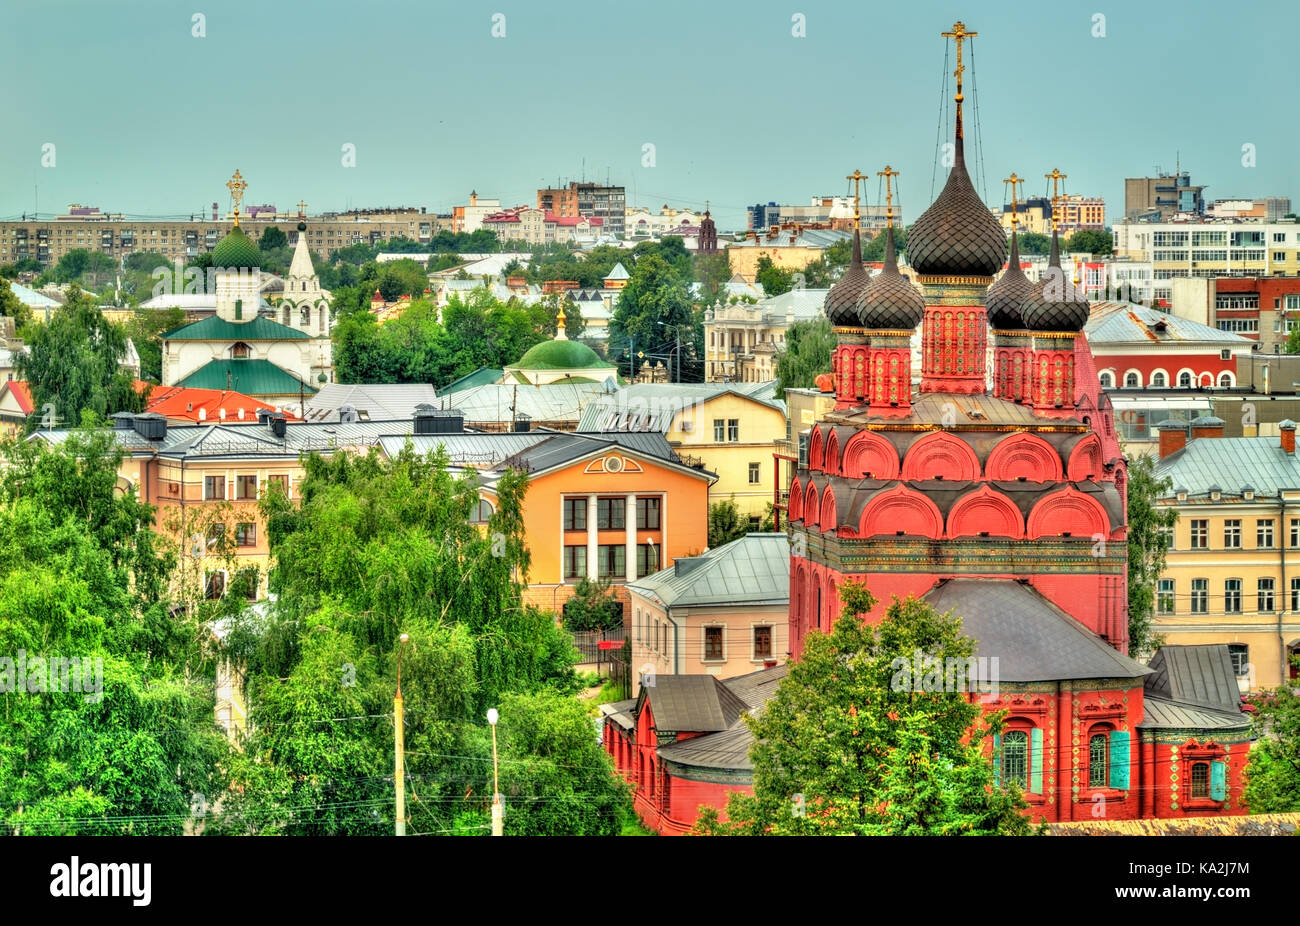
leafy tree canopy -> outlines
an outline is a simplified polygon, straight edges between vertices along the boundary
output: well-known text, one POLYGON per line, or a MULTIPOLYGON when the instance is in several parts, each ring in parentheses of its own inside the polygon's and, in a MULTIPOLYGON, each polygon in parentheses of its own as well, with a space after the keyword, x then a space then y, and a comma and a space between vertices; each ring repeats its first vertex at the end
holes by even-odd
POLYGON ((782 396, 787 388, 813 388, 818 375, 831 372, 831 357, 837 342, 829 320, 822 315, 813 320, 797 322, 787 330, 784 348, 776 355, 775 370, 777 381, 776 396, 782 396))

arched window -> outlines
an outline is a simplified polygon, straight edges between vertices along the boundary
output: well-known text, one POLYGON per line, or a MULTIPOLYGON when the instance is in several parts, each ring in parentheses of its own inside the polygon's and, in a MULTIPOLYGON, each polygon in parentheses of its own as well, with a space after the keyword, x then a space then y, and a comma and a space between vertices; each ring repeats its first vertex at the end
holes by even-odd
POLYGON ((1130 370, 1125 376, 1125 382, 1124 384, 1126 388, 1136 388, 1141 386, 1139 373, 1130 370))
POLYGON ((310 307, 306 305, 301 307, 300 314, 300 322, 301 326, 306 327, 310 325, 310 307))
POLYGON ((1184 371, 1179 374, 1179 380, 1178 384, 1180 388, 1191 388, 1193 384, 1192 373, 1184 371))
POLYGON ((327 327, 327 309, 322 305, 319 310, 318 333, 322 334, 326 333, 327 327))
POLYGON ((1192 764, 1191 773, 1191 796, 1193 798, 1210 798, 1209 779, 1209 762, 1197 762, 1192 764))
POLYGON ((290 305, 286 304, 283 308, 282 313, 282 323, 286 326, 290 326, 290 305))
POLYGON ((251 350, 249 344, 242 342, 237 342, 231 346, 231 356, 235 359, 247 359, 250 355, 251 350))
POLYGON ((1109 738, 1105 732, 1093 733, 1089 740, 1089 788, 1104 788, 1108 786, 1109 776, 1109 738))
POLYGON ((1162 371, 1153 372, 1151 379, 1151 386, 1154 388, 1163 388, 1167 386, 1166 374, 1162 371))
POLYGON ((482 524, 487 524, 494 512, 494 508, 490 502, 484 499, 480 499, 471 518, 471 523, 482 524))
POLYGON ((1010 731, 1003 736, 1002 749, 1002 779, 1007 784, 1014 783, 1020 786, 1022 790, 1027 788, 1028 780, 1029 753, 1028 734, 1023 731, 1010 731))
POLYGON ((1114 376, 1109 372, 1104 372, 1099 375, 1100 384, 1102 388, 1113 388, 1114 384, 1114 376))
POLYGON ((1222 388, 1229 388, 1233 386, 1232 374, 1225 372, 1220 375, 1219 380, 1219 386, 1222 388))

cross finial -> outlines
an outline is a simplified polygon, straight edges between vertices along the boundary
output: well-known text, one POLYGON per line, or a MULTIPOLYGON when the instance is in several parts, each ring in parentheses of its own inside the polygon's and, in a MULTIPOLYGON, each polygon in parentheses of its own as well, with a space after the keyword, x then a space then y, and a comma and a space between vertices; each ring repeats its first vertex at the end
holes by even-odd
POLYGON ((297 204, 299 211, 299 219, 305 219, 305 212, 307 204, 303 201, 299 200, 301 201, 297 204))
POLYGON ((1017 194, 1017 190, 1018 186, 1023 184, 1024 180, 1012 172, 1009 178, 1004 178, 1004 184, 1010 184, 1011 190, 1012 224, 1014 231, 1018 224, 1018 218, 1017 207, 1018 203, 1017 194))
POLYGON ((854 224, 855 230, 860 230, 860 202, 859 187, 860 183, 866 176, 857 169, 845 178, 853 181, 854 187, 854 224))
POLYGON ((878 172, 878 176, 885 177, 886 191, 887 217, 887 227, 892 228, 893 217, 892 202, 892 186, 891 182, 892 178, 899 175, 898 171, 893 170, 891 166, 887 165, 884 169, 878 172))
POLYGON ((962 75, 965 68, 962 62, 962 44, 964 40, 976 37, 979 33, 967 31, 962 21, 957 21, 954 25, 952 31, 942 33, 943 37, 953 38, 956 45, 956 68, 954 72, 956 80, 956 90, 954 98, 956 105, 956 138, 963 138, 962 105, 964 98, 962 91, 962 75))
POLYGON ((1057 213, 1057 203, 1060 197, 1059 192, 1059 188, 1060 182, 1067 178, 1067 175, 1060 172, 1058 168, 1054 168, 1052 172, 1044 175, 1048 179, 1052 181, 1052 229, 1056 232, 1058 226, 1057 213))
POLYGON ((238 168, 231 179, 226 185, 230 193, 234 206, 234 225, 237 227, 239 223, 239 208, 247 183, 242 178, 238 168))

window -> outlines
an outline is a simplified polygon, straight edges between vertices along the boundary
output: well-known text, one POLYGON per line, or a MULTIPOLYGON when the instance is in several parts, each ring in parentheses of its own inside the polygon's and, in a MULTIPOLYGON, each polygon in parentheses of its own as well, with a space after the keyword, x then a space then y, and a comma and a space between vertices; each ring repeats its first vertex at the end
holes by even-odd
POLYGON ((637 529, 659 530, 661 526, 660 514, 661 510, 661 499, 657 497, 637 497, 637 529))
POLYGON ((1201 798, 1209 799, 1209 764, 1205 762, 1197 762, 1192 764, 1191 773, 1191 795, 1192 799, 1201 798))
POLYGON ((724 659, 723 640, 723 628, 718 626, 704 627, 704 661, 718 661, 724 659))
POLYGON ((1256 521, 1257 533, 1257 547, 1263 549, 1274 548, 1274 519, 1260 519, 1256 521))
POLYGON ((471 515, 470 523, 479 524, 487 524, 494 513, 494 509, 490 502, 484 499, 479 499, 471 515))
POLYGON ((760 480, 760 476, 761 464, 757 462, 752 462, 748 464, 749 485, 759 484, 760 480))
POLYGON ((1159 534, 1163 549, 1168 550, 1173 550, 1175 538, 1173 527, 1160 527, 1159 534))
POLYGON ((235 534, 237 546, 244 547, 251 546, 255 546, 257 542, 257 525, 253 522, 242 522, 236 524, 236 530, 235 534))
POLYGON ((1206 549, 1208 546, 1208 520, 1204 519, 1192 519, 1190 522, 1190 547, 1193 549, 1206 549))
POLYGON ((1162 371, 1153 372, 1151 379, 1151 386, 1154 388, 1162 388, 1167 386, 1166 374, 1162 371))
POLYGON ((588 503, 586 498, 564 498, 563 503, 563 530, 582 530, 587 528, 587 513, 588 503))
POLYGON ((225 531, 225 524, 220 522, 216 522, 209 525, 206 533, 207 547, 208 551, 219 550, 222 545, 225 531))
POLYGON ((1220 374, 1219 383, 1220 388, 1228 388, 1232 387, 1233 383, 1231 374, 1224 372, 1226 373, 1220 374))
POLYGON ((1300 519, 1290 519, 1289 532, 1289 543, 1290 547, 1295 548, 1300 547, 1300 519))
POLYGON ((209 600, 217 600, 223 597, 225 593, 226 573, 223 569, 218 571, 207 572, 205 584, 205 598, 209 600))
POLYGON ((1015 783, 1025 790, 1028 782, 1028 735, 1023 731, 1010 731, 1004 735, 1002 743, 1002 779, 1007 784, 1015 783))
POLYGON ((658 571, 658 551, 654 544, 637 544, 637 579, 658 571))
POLYGON ((739 442, 739 419, 728 419, 727 432, 727 440, 730 442, 739 442))
POLYGON ((1241 519, 1226 519, 1224 523, 1224 546, 1228 549, 1237 549, 1241 548, 1241 519))
POLYGON ((1126 388, 1135 388, 1140 387, 1140 381, 1139 374, 1135 372, 1128 372, 1125 376, 1125 380, 1124 384, 1126 388))
POLYGON ((621 497, 601 498, 597 499, 598 529, 623 529, 625 525, 625 511, 626 499, 621 497))
POLYGON ((225 499, 226 493, 224 476, 205 476, 204 481, 204 500, 225 499))
POLYGON ((726 432, 725 427, 726 423, 724 419, 713 419, 714 442, 719 443, 723 442, 726 437, 726 432))
POLYGON ((289 478, 287 474, 274 474, 267 477, 268 486, 276 488, 281 491, 287 496, 289 492, 289 478))
POLYGON ((1104 733, 1098 733, 1091 736, 1089 740, 1089 788, 1103 788, 1108 787, 1109 779, 1109 737, 1104 733))
POLYGON ((1158 579, 1157 600, 1157 609, 1160 614, 1175 614, 1175 580, 1171 578, 1167 579, 1158 579))
POLYGON ((626 546, 622 544, 600 545, 598 551, 598 574, 600 578, 609 577, 622 579, 626 577, 626 546))
POLYGON ((563 563, 565 579, 583 578, 587 576, 587 547, 583 545, 565 545, 564 550, 563 563))
POLYGON ((1242 608, 1241 594, 1242 582, 1239 578, 1225 579, 1224 590, 1224 607, 1225 613, 1240 613, 1242 608))
POLYGON ((1112 374, 1108 372, 1104 372, 1099 375, 1100 386, 1106 389, 1113 388, 1114 383, 1114 379, 1112 374))
POLYGON ((1236 643, 1227 645, 1235 674, 1240 678, 1248 677, 1249 671, 1249 647, 1245 644, 1236 643))
POLYGON ((771 658, 772 652, 772 627, 767 625, 753 627, 753 660, 771 658))
POLYGON ((257 497, 257 475, 236 475, 236 500, 255 500, 257 497))
POLYGON ((1264 577, 1257 580, 1257 611, 1264 613, 1273 612, 1275 608, 1275 580, 1271 577, 1264 577))
POLYGON ((1184 371, 1179 374, 1179 381, 1178 383, 1180 388, 1191 388, 1193 384, 1191 373, 1184 371))
POLYGON ((1291 599, 1291 603, 1290 610, 1295 611, 1300 611, 1300 578, 1292 577, 1290 581, 1291 599))
POLYGON ((1208 579, 1204 578, 1191 579, 1191 602, 1190 609, 1193 614, 1203 614, 1208 612, 1208 579))

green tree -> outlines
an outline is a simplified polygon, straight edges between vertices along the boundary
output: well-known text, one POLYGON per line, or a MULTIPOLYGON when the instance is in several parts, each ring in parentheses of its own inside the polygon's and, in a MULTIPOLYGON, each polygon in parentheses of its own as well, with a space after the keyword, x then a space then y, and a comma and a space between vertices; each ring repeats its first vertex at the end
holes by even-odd
POLYGON ((787 388, 813 388, 818 375, 831 372, 831 357, 837 342, 829 320, 822 315, 813 320, 797 322, 787 330, 784 348, 776 355, 775 370, 777 379, 776 396, 782 396, 787 388))
MULTIPOLYGON (((620 293, 610 324, 610 356, 621 356, 634 342, 637 353, 668 357, 678 346, 675 331, 681 331, 683 381, 701 381, 702 366, 698 361, 702 339, 702 316, 693 308, 686 282, 675 267, 659 254, 651 253, 639 259, 630 274, 629 282, 620 293)), ((640 364, 633 362, 634 371, 640 364)))
POLYGON ((715 548, 743 536, 749 532, 749 521, 741 515, 735 500, 731 498, 710 505, 708 516, 708 540, 710 548, 715 548))
POLYGON ((693 280, 700 283, 700 299, 706 305, 711 305, 716 301, 725 301, 725 285, 734 275, 731 269, 728 256, 725 250, 712 254, 696 254, 693 263, 693 280))
POLYGON ((288 246, 289 242, 286 234, 279 227, 272 225, 263 230, 258 240, 258 246, 261 251, 265 252, 288 246))
POLYGON ((1288 318, 1288 322, 1290 329, 1282 348, 1283 352, 1289 354, 1300 354, 1300 322, 1293 321, 1288 318))
POLYGON ((125 326, 125 332, 135 345, 141 361, 141 379, 156 383, 161 382, 161 366, 162 334, 185 325, 185 312, 178 308, 165 309, 137 309, 125 326))
POLYGON ((793 271, 777 267, 769 257, 763 256, 758 259, 755 277, 756 282, 762 286, 766 296, 770 297, 784 294, 794 288, 795 280, 793 271))
POLYGON ((1049 235, 1035 232, 1022 231, 1017 234, 1018 242, 1018 249, 1022 255, 1029 255, 1042 256, 1049 253, 1051 240, 1049 235))
MULTIPOLYGON (((119 366, 126 353, 126 334, 122 327, 108 321, 97 305, 74 285, 68 292, 66 303, 55 310, 47 324, 29 327, 28 341, 29 353, 18 355, 15 363, 17 376, 28 382, 34 405, 39 410, 52 405, 59 424, 79 425, 84 411, 91 411, 101 417, 119 411, 139 412, 144 409, 145 396, 134 390, 132 376, 119 366)), ((42 425, 42 414, 29 419, 30 431, 42 425)))
MULTIPOLYGON (((863 258, 865 262, 880 262, 884 260, 886 237, 885 233, 877 233, 868 241, 864 242, 863 249, 863 258)), ((908 234, 908 229, 896 227, 894 231, 895 237, 895 247, 898 252, 905 252, 908 234)))
POLYGON ((1094 255, 1109 256, 1113 254, 1113 236, 1109 231, 1089 230, 1079 230, 1070 235, 1062 244, 1063 250, 1067 253, 1086 253, 1094 255))
POLYGON ((982 719, 980 704, 969 702, 962 691, 930 691, 901 677, 900 664, 911 665, 915 650, 945 660, 970 658, 975 644, 962 635, 960 620, 916 599, 894 600, 879 625, 866 625, 860 617, 876 604, 866 587, 852 582, 841 586, 843 610, 831 633, 812 632, 802 654, 761 714, 745 716, 756 741, 750 752, 754 770, 754 795, 731 795, 727 807, 729 825, 710 815, 700 829, 754 835, 1022 835, 1035 829, 1021 813, 1028 805, 1013 784, 1008 791, 999 786, 982 746, 985 737, 998 730, 1001 718, 982 719))
POLYGON ((1293 683, 1287 683, 1254 699, 1256 711, 1252 721, 1258 741, 1250 751, 1245 774, 1246 783, 1244 797, 1251 813, 1300 813, 1300 687, 1293 683))
POLYGON ((1127 488, 1129 653, 1140 656, 1152 653, 1162 641, 1153 631, 1157 582, 1165 567, 1169 539, 1178 520, 1178 513, 1173 507, 1158 504, 1158 499, 1172 489, 1172 482, 1168 477, 1161 479, 1156 477, 1154 457, 1139 455, 1129 463, 1127 488))
POLYGON ((565 603, 562 610, 563 623, 566 629, 574 632, 608 630, 621 625, 623 617, 622 608, 610 592, 610 582, 608 578, 593 580, 584 576, 575 587, 573 595, 565 603))
POLYGON ((6 279, 0 276, 0 316, 6 316, 14 319, 15 329, 21 328, 32 320, 32 313, 30 308, 20 301, 12 291, 10 284, 6 279))

